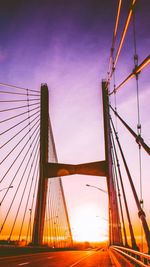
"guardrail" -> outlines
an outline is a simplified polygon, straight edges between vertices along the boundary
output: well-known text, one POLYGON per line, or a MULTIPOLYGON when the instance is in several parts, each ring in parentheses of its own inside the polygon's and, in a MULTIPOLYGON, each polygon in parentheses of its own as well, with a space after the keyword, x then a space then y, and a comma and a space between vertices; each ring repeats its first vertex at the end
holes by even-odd
POLYGON ((136 264, 136 266, 140 266, 145 267, 150 266, 150 255, 137 251, 136 251, 132 249, 127 248, 118 246, 112 246, 109 248, 119 253, 128 259, 132 264, 136 264))

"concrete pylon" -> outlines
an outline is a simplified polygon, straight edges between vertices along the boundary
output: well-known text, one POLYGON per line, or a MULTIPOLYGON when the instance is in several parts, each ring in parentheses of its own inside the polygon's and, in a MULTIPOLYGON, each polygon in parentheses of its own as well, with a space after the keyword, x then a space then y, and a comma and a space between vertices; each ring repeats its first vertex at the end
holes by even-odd
POLYGON ((109 103, 108 90, 107 83, 104 79, 102 82, 102 89, 103 109, 103 113, 104 129, 105 149, 105 155, 107 166, 107 177, 106 175, 107 181, 108 192, 109 204, 109 239, 110 245, 122 245, 123 241, 122 240, 121 226, 119 212, 117 197, 114 180, 113 181, 112 162, 112 151, 111 136, 110 123, 109 116, 110 118, 109 107, 109 103))
POLYGON ((46 84, 41 85, 41 100, 40 121, 40 161, 39 180, 37 196, 34 221, 33 227, 32 242, 33 245, 42 245, 43 235, 45 214, 46 204, 47 191, 48 181, 47 177, 45 177, 45 171, 46 165, 48 161, 48 131, 49 109, 49 105, 48 88, 46 84))

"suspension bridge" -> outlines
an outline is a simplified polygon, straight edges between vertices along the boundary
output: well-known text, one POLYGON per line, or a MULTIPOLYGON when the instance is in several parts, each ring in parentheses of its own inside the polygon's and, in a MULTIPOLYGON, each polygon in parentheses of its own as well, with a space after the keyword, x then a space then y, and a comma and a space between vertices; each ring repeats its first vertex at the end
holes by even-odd
MULTIPOLYGON (((116 46, 122 0, 119 1, 110 53, 107 77, 101 82, 105 153, 104 159, 100 161, 86 162, 78 164, 67 164, 58 160, 51 116, 49 110, 50 102, 48 84, 41 84, 41 90, 26 88, 0 82, 1 143, 0 189, 0 239, 1 249, 5 248, 10 249, 22 246, 31 249, 45 246, 51 250, 46 256, 53 266, 67 266, 87 266, 100 266, 110 266, 114 265, 121 266, 150 266, 150 226, 145 211, 141 184, 145 182, 142 178, 142 150, 149 158, 150 150, 142 135, 141 127, 140 108, 139 76, 150 63, 149 55, 139 63, 136 45, 136 29, 134 12, 136 0, 132 0, 119 41, 116 46), (69 218, 63 185, 61 177, 75 174, 97 176, 106 178, 108 195, 109 241, 109 250, 102 249, 87 252, 67 251, 60 252, 54 255, 52 249, 69 250, 74 248, 72 229, 69 218), (133 129, 119 113, 116 99, 122 87, 122 91, 132 79, 135 80, 137 107, 137 131, 133 129), (132 72, 127 75, 120 84, 116 85, 116 70, 120 55, 129 27, 133 21, 134 59, 134 67, 132 72), (135 165, 139 164, 140 195, 137 191, 120 139, 119 133, 117 128, 119 123, 124 127, 124 131, 128 131, 132 140, 137 146, 139 162, 135 165), (127 196, 125 182, 129 184, 131 193, 136 206, 138 218, 141 224, 141 238, 145 245, 144 251, 136 240, 135 231, 130 209, 130 201, 127 196)), ((9 259, 1 259, 2 266, 7 266, 9 260, 16 266, 22 264, 18 259, 14 260, 9 259)), ((33 258, 26 259, 24 255, 20 260, 28 264, 37 264, 36 253, 33 258)), ((41 259, 46 260, 42 254, 41 259)))

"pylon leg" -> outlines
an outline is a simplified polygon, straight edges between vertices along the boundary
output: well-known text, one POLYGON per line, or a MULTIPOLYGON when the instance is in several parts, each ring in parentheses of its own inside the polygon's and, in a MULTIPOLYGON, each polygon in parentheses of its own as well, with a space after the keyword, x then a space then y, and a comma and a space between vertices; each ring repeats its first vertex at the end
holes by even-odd
POLYGON ((43 236, 44 224, 45 213, 46 205, 47 190, 48 180, 45 176, 45 168, 48 161, 48 121, 49 117, 48 106, 49 101, 48 100, 48 88, 45 84, 41 86, 41 108, 40 129, 40 161, 39 180, 37 196, 35 214, 33 229, 32 242, 33 245, 42 245, 43 236))
POLYGON ((108 92, 107 83, 106 81, 102 81, 102 88, 103 108, 104 128, 105 148, 105 152, 106 162, 108 167, 107 174, 108 198, 109 196, 109 232, 110 244, 118 245, 122 245, 122 237, 120 220, 118 204, 117 200, 117 196, 114 183, 112 171, 112 156, 111 151, 112 147, 111 142, 111 136, 109 116, 109 103, 108 92))

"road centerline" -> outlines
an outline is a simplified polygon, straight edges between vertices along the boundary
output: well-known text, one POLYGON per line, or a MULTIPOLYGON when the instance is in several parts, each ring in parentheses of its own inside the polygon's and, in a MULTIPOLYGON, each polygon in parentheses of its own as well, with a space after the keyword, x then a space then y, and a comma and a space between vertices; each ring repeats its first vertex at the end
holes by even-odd
POLYGON ((88 255, 84 257, 82 257, 82 258, 71 265, 68 266, 71 267, 72 267, 76 265, 85 259, 95 254, 96 253, 97 253, 96 251, 95 253, 91 253, 88 255))

